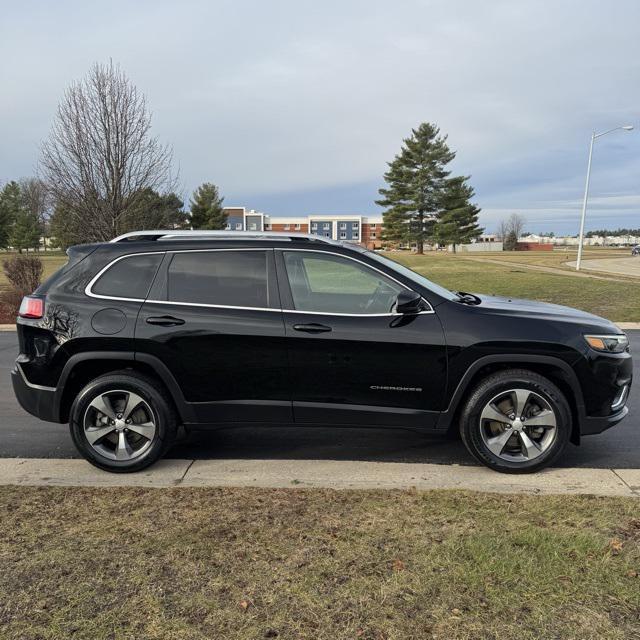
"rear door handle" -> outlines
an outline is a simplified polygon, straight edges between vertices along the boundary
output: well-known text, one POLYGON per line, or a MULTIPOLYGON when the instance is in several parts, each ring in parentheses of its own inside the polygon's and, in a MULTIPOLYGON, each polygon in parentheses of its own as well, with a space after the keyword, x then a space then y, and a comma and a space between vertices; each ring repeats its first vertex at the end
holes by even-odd
POLYGON ((308 324, 299 324, 293 325, 294 330, 303 332, 312 333, 317 333, 328 332, 332 331, 332 328, 328 326, 316 323, 312 323, 308 324))
POLYGON ((170 316, 162 316, 158 317, 148 317, 145 322, 152 325, 167 326, 175 326, 182 325, 186 322, 182 319, 170 316))

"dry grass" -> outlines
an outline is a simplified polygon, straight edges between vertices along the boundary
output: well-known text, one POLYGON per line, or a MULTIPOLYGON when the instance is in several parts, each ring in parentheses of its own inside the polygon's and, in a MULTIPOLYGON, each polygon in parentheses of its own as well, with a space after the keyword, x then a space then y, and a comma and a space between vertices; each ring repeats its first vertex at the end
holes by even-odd
MULTIPOLYGON (((571 306, 605 316, 616 321, 640 321, 640 281, 611 275, 609 280, 590 278, 578 278, 560 273, 571 270, 563 264, 575 258, 575 251, 556 250, 552 252, 498 252, 479 255, 435 253, 428 253, 423 256, 400 252, 388 254, 392 258, 400 261, 446 287, 480 293, 506 295, 552 302, 571 306), (558 269, 558 273, 549 273, 528 269, 526 265, 554 267, 558 269), (503 264, 491 262, 482 262, 482 258, 499 261, 503 264)), ((63 253, 39 253, 44 263, 44 279, 50 275, 67 261, 63 253)), ((624 249, 592 248, 585 251, 583 259, 628 257, 629 251, 624 249)), ((6 288, 7 284, 4 274, 0 273, 0 290, 6 288)), ((0 253, 0 257, 11 254, 0 253)))
POLYGON ((4 640, 59 639, 257 639, 264 638, 330 640, 471 639, 606 639, 638 638, 640 633, 640 529, 638 500, 619 498, 503 496, 457 492, 414 492, 229 489, 108 489, 0 487, 0 635, 4 640))
MULTIPOLYGON (((67 262, 67 255, 61 252, 48 252, 35 253, 29 252, 28 255, 38 257, 42 260, 44 269, 43 274, 43 281, 47 278, 67 262)), ((3 271, 0 268, 0 290, 7 289, 9 284, 3 271)), ((18 254, 12 252, 0 251, 0 265, 3 260, 13 257, 18 254)))
MULTIPOLYGON (((401 252, 387 254, 393 259, 401 262, 436 282, 450 289, 545 301, 577 308, 618 321, 640 321, 640 279, 632 280, 611 275, 609 279, 565 275, 554 261, 559 260, 554 251, 542 257, 531 252, 488 253, 481 256, 456 255, 437 252, 426 253, 422 256, 401 252), (540 266, 558 267, 556 274, 528 268, 528 264, 540 266)), ((616 250, 601 249, 596 253, 603 256, 616 250)))

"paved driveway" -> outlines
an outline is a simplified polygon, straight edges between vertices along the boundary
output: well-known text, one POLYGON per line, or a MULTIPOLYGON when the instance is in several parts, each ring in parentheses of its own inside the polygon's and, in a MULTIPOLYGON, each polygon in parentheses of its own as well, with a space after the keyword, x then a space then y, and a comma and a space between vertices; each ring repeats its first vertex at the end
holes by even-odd
MULTIPOLYGON (((635 276, 640 277, 640 256, 635 257, 621 258, 608 258, 583 260, 581 267, 582 269, 608 273, 618 275, 635 276)), ((577 262, 574 261, 565 263, 569 266, 575 268, 577 262)))
MULTIPOLYGON (((180 459, 308 459, 413 462, 471 465, 475 464, 460 442, 398 429, 304 428, 266 428, 245 427, 209 432, 195 432, 171 450, 168 457, 180 459)), ((61 458, 78 457, 70 440, 67 426, 42 422, 25 413, 18 405, 12 393, 9 373, 17 350, 15 333, 0 333, 0 453, 0 457, 61 458)), ((581 447, 569 446, 558 466, 612 468, 640 468, 640 382, 636 382, 630 401, 631 413, 621 424, 600 435, 585 438, 581 447)), ((640 331, 629 331, 634 352, 640 353, 640 331)), ((636 358, 634 370, 636 381, 640 381, 640 358, 636 358)))

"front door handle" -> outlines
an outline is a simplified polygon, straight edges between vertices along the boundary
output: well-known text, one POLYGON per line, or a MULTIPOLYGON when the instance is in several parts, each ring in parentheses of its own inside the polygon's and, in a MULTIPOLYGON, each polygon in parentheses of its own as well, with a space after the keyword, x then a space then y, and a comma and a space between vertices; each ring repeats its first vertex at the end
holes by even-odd
POLYGON ((328 332, 332 331, 332 328, 328 326, 316 323, 312 323, 308 324, 299 324, 293 325, 294 330, 303 332, 312 333, 317 333, 328 332))
POLYGON ((170 316, 162 316, 158 317, 148 317, 145 322, 152 325, 167 326, 175 326, 182 325, 186 322, 182 319, 170 316))

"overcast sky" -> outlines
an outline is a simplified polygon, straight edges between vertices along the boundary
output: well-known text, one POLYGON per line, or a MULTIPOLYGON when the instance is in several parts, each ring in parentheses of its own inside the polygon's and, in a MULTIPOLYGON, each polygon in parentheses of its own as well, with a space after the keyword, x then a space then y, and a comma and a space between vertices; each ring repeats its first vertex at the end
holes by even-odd
MULTIPOLYGON (((454 171, 471 175, 483 224, 491 231, 501 217, 517 211, 526 216, 528 231, 577 232, 590 133, 625 124, 640 126, 640 3, 636 0, 597 1, 385 1, 281 0, 90 2, 0 1, 0 182, 33 174, 37 164, 39 143, 48 133, 57 103, 68 83, 83 76, 94 61, 115 60, 146 95, 153 114, 153 134, 173 145, 184 196, 205 180, 219 184, 228 204, 243 205, 275 215, 305 215, 309 213, 381 213, 374 203, 386 167, 412 128, 423 121, 437 122, 457 154, 454 171)), ((640 226, 640 131, 618 132, 596 141, 588 228, 640 226)))

